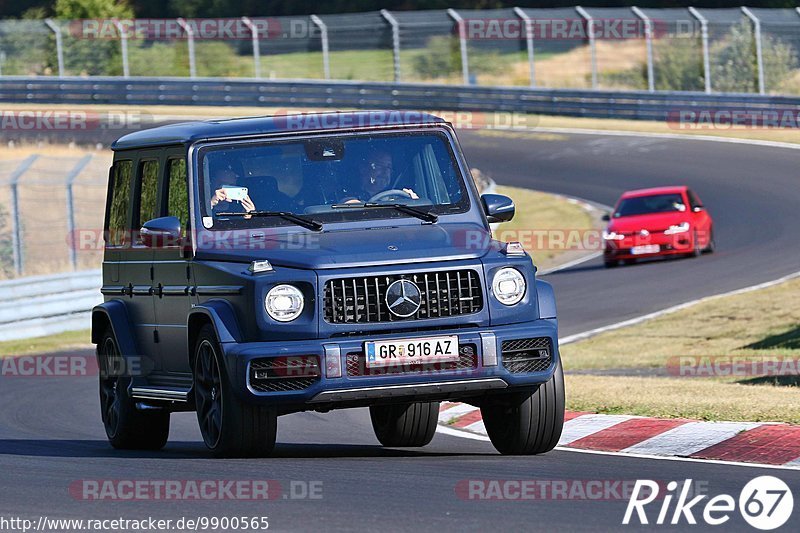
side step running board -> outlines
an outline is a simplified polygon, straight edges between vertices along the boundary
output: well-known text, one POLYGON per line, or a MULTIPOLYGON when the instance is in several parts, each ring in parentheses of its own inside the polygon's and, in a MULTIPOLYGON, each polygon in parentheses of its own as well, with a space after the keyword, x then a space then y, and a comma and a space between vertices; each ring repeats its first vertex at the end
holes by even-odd
POLYGON ((140 387, 132 387, 131 392, 132 396, 137 399, 160 400, 186 402, 188 401, 189 390, 180 388, 162 387, 158 388, 140 387))

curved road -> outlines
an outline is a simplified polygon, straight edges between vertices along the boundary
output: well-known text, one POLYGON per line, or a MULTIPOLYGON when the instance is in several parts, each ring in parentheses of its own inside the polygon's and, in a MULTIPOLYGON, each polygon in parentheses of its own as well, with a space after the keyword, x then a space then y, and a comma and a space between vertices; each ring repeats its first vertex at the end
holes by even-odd
MULTIPOLYGON (((204 516, 269 516, 271 528, 282 530, 348 530, 381 529, 402 531, 511 529, 608 530, 619 528, 626 504, 625 500, 504 502, 464 500, 455 490, 459 481, 496 479, 583 480, 699 480, 711 495, 726 493, 736 496, 747 481, 763 472, 778 475, 798 492, 800 473, 705 463, 645 459, 558 451, 539 457, 502 457, 486 442, 438 434, 431 445, 419 450, 384 450, 372 435, 366 410, 297 414, 280 419, 276 457, 257 461, 207 459, 192 412, 173 415, 170 443, 161 453, 123 453, 109 449, 101 426, 94 378, 0 378, 0 459, 3 483, 0 495, 0 516, 99 518, 172 518, 204 516), (193 480, 208 479, 228 480, 277 479, 288 496, 290 481, 322 482, 322 499, 307 500, 174 502, 156 501, 84 501, 68 488, 85 479, 193 480)), ((598 260, 547 277, 556 285, 563 334, 577 333, 703 296, 771 280, 799 269, 800 259, 796 233, 800 192, 797 181, 797 151, 708 142, 594 135, 516 135, 512 138, 490 137, 467 132, 461 135, 469 163, 488 172, 500 183, 563 193, 610 204, 623 189, 666 183, 687 183, 697 190, 716 219, 719 253, 697 259, 646 264, 606 271, 598 260)), ((725 529, 750 530, 736 513, 725 529)), ((796 509, 790 526, 797 530, 800 513, 796 509)))

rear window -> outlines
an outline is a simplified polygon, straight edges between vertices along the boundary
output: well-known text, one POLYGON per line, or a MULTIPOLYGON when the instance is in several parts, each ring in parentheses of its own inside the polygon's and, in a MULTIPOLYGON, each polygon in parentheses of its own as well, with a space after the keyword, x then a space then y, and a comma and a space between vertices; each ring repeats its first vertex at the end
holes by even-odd
POLYGON ((107 246, 118 246, 124 244, 127 229, 128 213, 130 202, 130 194, 132 183, 132 160, 122 160, 114 163, 110 177, 110 203, 108 212, 107 235, 106 242, 107 246))

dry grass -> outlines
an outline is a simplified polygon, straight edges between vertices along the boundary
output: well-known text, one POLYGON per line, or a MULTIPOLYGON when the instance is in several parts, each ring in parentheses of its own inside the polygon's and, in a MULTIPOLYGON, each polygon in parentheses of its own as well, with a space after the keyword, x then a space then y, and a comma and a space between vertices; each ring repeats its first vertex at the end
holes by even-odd
POLYGON ((567 408, 572 410, 596 412, 610 414, 624 414, 673 418, 685 418, 707 420, 748 421, 768 421, 800 424, 800 387, 777 387, 766 385, 749 385, 724 383, 702 379, 685 379, 593 376, 579 375, 567 375, 567 408))
POLYGON ((0 357, 13 356, 31 354, 38 354, 49 353, 73 349, 90 348, 90 330, 81 330, 79 331, 73 331, 47 336, 19 340, 0 342, 0 357))
POLYGON ((761 356, 765 355, 800 356, 800 350, 786 347, 800 344, 800 340, 792 340, 791 331, 800 337, 800 278, 769 288, 710 300, 681 311, 662 316, 638 325, 608 332, 580 342, 563 346, 561 350, 566 370, 642 367, 664 368, 670 358, 683 355, 704 356, 735 355, 761 356), (775 341, 763 343, 761 349, 746 348, 771 337, 775 341))
POLYGON ((517 207, 517 213, 512 221, 500 225, 495 233, 501 240, 518 240, 525 245, 539 269, 547 269, 557 265, 566 257, 572 258, 575 252, 545 245, 540 249, 529 244, 537 245, 537 240, 531 236, 534 231, 541 232, 548 230, 556 230, 560 233, 575 230, 576 234, 588 230, 595 229, 593 217, 581 206, 564 198, 550 194, 519 188, 500 186, 496 192, 512 197, 517 207))

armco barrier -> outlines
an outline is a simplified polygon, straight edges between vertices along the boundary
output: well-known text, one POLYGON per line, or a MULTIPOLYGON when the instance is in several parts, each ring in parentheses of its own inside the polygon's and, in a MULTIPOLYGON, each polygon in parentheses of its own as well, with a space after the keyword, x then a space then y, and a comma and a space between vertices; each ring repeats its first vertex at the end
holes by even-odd
POLYGON ((4 303, 0 308, 0 341, 14 340, 57 333, 71 330, 86 329, 90 327, 90 311, 93 306, 103 301, 100 293, 101 275, 99 269, 81 272, 29 277, 0 282, 0 300, 4 303))
POLYGON ((269 81, 250 79, 121 78, 111 77, 80 78, 76 77, 55 78, 1 77, 0 82, 0 102, 32 104, 68 104, 75 105, 100 104, 150 106, 169 105, 209 105, 283 107, 405 109, 427 109, 461 111, 494 111, 587 117, 650 120, 665 120, 676 111, 695 108, 727 111, 800 110, 800 97, 774 96, 747 94, 709 94, 698 92, 597 91, 592 90, 542 89, 518 87, 492 87, 337 81, 269 81))

